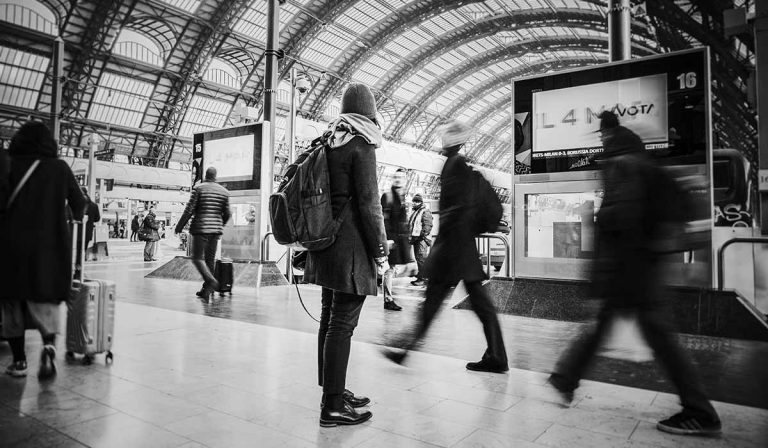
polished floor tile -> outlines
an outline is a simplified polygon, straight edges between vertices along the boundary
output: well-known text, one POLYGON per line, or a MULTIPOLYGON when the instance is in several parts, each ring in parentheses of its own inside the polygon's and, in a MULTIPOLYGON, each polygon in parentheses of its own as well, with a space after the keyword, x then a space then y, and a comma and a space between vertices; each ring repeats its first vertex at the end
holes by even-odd
MULTIPOLYGON (((768 445, 768 410, 720 401, 713 403, 724 421, 722 438, 691 438, 657 432, 655 422, 679 410, 678 398, 669 392, 584 380, 571 408, 562 407, 544 372, 520 367, 530 359, 510 341, 508 347, 514 367, 505 375, 466 371, 464 364, 485 348, 482 334, 474 316, 463 311, 444 310, 424 350, 412 352, 405 366, 394 365, 381 356, 381 341, 408 326, 412 317, 400 317, 380 310, 380 303, 367 302, 353 341, 347 384, 354 392, 371 397, 372 420, 356 427, 321 428, 319 424, 321 389, 317 384, 315 324, 292 302, 277 303, 278 294, 271 290, 232 297, 232 305, 217 304, 204 307, 189 294, 198 284, 140 279, 141 271, 117 272, 118 290, 129 295, 128 300, 118 301, 113 364, 105 365, 102 355, 90 367, 58 357, 59 375, 54 382, 40 383, 34 375, 40 350, 39 336, 29 331, 28 346, 31 375, 23 380, 0 375, 0 447, 245 447, 371 447, 375 448, 494 447, 626 447, 630 448, 713 447, 761 448, 768 445), (168 309, 155 303, 164 293, 176 309, 168 309), (153 298, 141 304, 141 293, 153 298), (440 339, 450 329, 452 337, 440 339)), ((529 334, 531 322, 523 322, 524 330, 516 331, 518 320, 502 318, 505 331, 518 338, 529 334)), ((0 366, 11 362, 8 345, 0 342, 0 366)), ((403 299, 406 310, 414 311, 417 303, 403 299)), ((557 344, 548 332, 540 343, 557 344)), ((59 354, 64 352, 63 338, 58 339, 59 354)))

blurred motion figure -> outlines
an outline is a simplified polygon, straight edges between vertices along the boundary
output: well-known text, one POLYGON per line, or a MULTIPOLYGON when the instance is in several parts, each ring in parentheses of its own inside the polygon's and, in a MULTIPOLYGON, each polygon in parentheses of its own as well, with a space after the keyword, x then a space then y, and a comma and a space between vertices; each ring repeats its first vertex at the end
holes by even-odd
POLYGON ((677 389, 683 407, 683 411, 657 424, 659 430, 676 434, 712 435, 720 433, 721 423, 716 412, 702 390, 691 363, 677 342, 670 323, 662 308, 663 291, 659 275, 659 254, 656 249, 677 214, 669 191, 674 181, 660 168, 653 163, 638 135, 620 124, 615 113, 607 111, 600 114, 600 131, 604 152, 600 162, 603 166, 604 198, 597 215, 596 232, 596 256, 594 262, 592 281, 595 295, 604 301, 594 328, 584 334, 563 354, 550 378, 550 382, 561 394, 568 404, 573 398, 573 394, 609 329, 614 317, 624 315, 637 318, 642 334, 677 389))

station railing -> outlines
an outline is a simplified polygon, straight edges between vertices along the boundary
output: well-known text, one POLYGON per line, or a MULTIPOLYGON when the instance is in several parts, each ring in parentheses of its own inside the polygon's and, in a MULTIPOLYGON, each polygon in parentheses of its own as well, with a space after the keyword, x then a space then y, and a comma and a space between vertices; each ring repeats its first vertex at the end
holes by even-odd
POLYGON ((717 252, 718 267, 717 268, 717 282, 718 290, 722 291, 724 287, 724 272, 725 274, 724 261, 725 249, 734 244, 746 243, 755 244, 768 244, 768 238, 764 237, 736 237, 738 238, 733 238, 726 241, 721 245, 717 252))
POLYGON ((504 268, 506 277, 510 277, 510 264, 508 259, 509 255, 509 243, 507 239, 503 234, 497 233, 484 233, 476 236, 476 244, 481 255, 486 254, 486 272, 489 278, 491 277, 491 273, 493 268, 492 261, 491 240, 497 240, 502 242, 504 247, 504 255, 502 265, 504 268))

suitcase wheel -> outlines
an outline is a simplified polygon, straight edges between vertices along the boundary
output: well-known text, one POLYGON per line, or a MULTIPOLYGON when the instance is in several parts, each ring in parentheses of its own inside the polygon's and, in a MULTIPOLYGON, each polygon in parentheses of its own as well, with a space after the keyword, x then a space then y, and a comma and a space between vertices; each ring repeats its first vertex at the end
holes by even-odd
POLYGON ((93 361, 92 357, 88 355, 84 355, 82 362, 83 365, 91 365, 93 361))
POLYGON ((110 351, 108 351, 105 358, 105 362, 108 364, 112 363, 113 361, 113 353, 110 351))

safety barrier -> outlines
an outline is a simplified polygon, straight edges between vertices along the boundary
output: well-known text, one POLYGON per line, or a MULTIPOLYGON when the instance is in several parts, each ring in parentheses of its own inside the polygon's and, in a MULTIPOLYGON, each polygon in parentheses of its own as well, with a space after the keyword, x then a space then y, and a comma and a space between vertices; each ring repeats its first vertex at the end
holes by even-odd
POLYGON ((718 268, 718 290, 723 290, 724 286, 724 253, 726 248, 732 244, 741 243, 749 243, 768 244, 768 238, 762 237, 740 237, 728 240, 721 245, 717 252, 718 268))
POLYGON ((267 232, 264 236, 261 242, 261 262, 264 262, 269 260, 269 246, 268 241, 269 237, 273 235, 273 233, 271 232, 267 232))
POLYGON ((504 257, 502 265, 505 267, 505 276, 510 278, 510 264, 508 259, 509 255, 509 243, 506 237, 502 234, 490 233, 484 233, 476 236, 476 244, 481 255, 484 253, 487 254, 486 261, 486 268, 488 277, 491 276, 492 263, 491 262, 491 247, 490 240, 494 239, 502 242, 504 246, 504 257))

